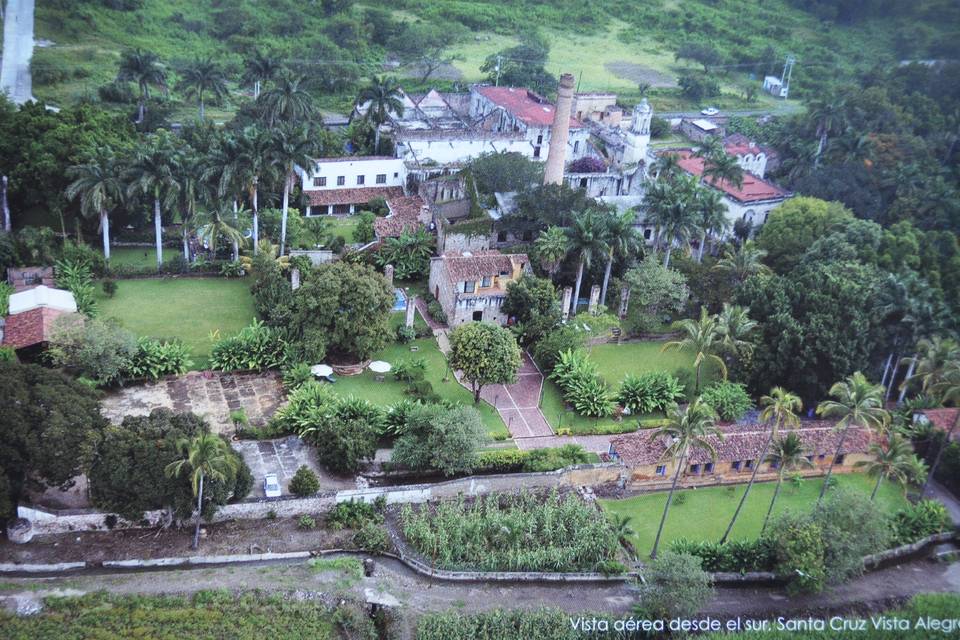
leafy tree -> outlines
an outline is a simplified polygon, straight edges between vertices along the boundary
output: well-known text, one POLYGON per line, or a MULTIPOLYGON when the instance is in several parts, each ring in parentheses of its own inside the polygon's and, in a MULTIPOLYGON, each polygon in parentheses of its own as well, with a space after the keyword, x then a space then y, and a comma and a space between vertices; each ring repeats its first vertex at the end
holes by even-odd
POLYGON ((228 96, 227 80, 223 72, 210 57, 202 59, 197 59, 181 71, 181 79, 179 87, 187 97, 196 97, 199 105, 199 117, 201 121, 205 119, 205 107, 204 98, 205 94, 210 95, 217 101, 221 100, 228 96))
POLYGON ((310 468, 305 465, 301 465, 296 471, 289 484, 290 491, 295 495, 301 497, 307 497, 315 494, 320 490, 320 485, 318 477, 310 468))
POLYGON ((220 436, 210 433, 202 433, 190 439, 182 439, 177 443, 181 458, 170 463, 165 469, 165 473, 171 477, 187 474, 190 478, 192 488, 197 500, 196 514, 197 518, 192 548, 197 549, 199 545, 200 526, 203 509, 204 480, 208 478, 224 482, 236 472, 237 462, 228 443, 220 436))
POLYGON ((659 619, 692 618, 711 598, 713 594, 711 575, 702 569, 700 558, 687 554, 679 554, 668 551, 651 561, 644 573, 645 582, 640 585, 638 595, 639 603, 633 608, 636 614, 649 619, 659 619))
MULTIPOLYGON (((194 496, 190 479, 184 476, 170 477, 165 472, 166 467, 177 459, 180 452, 178 442, 210 432, 203 418, 190 413, 174 413, 167 409, 155 409, 147 416, 125 416, 121 425, 108 427, 98 448, 96 457, 88 473, 91 499, 95 506, 133 521, 141 519, 146 511, 162 509, 182 517, 188 517, 194 509, 194 496)), ((252 474, 238 453, 232 452, 237 467, 222 480, 207 478, 205 482, 204 516, 210 517, 217 506, 246 497, 253 483, 252 474)))
POLYGON ((320 361, 326 351, 339 358, 363 360, 384 347, 390 339, 389 317, 394 303, 394 292, 382 275, 367 265, 355 265, 340 261, 319 266, 306 275, 304 283, 293 296, 293 308, 288 327, 307 351, 304 359, 308 361, 320 361))
POLYGON ((375 138, 374 149, 374 154, 378 154, 380 150, 380 127, 388 122, 391 113, 401 118, 405 110, 402 100, 402 90, 396 78, 380 76, 372 78, 369 84, 362 89, 358 97, 358 104, 368 103, 365 117, 373 126, 375 138))
MULTIPOLYGON (((382 410, 363 399, 335 397, 321 398, 321 403, 314 405, 314 410, 301 411, 293 418, 300 426, 299 432, 302 437, 318 446, 318 459, 324 466, 337 473, 354 473, 361 468, 364 462, 373 458, 377 447, 377 440, 383 420, 382 410)), ((298 389, 297 394, 315 395, 314 390, 321 386, 314 381, 298 389)))
POLYGON ((146 111, 146 104, 149 99, 149 91, 151 87, 157 87, 163 91, 167 89, 165 68, 156 54, 138 49, 127 51, 122 54, 117 76, 117 80, 125 82, 130 81, 135 82, 138 86, 140 93, 137 123, 144 123, 146 111))
POLYGON ((726 276, 737 285, 752 276, 770 273, 770 269, 762 262, 767 254, 764 250, 758 248, 754 242, 748 241, 732 248, 728 246, 722 258, 712 267, 726 276))
POLYGON ((743 384, 726 381, 719 381, 704 389, 701 399, 714 408, 720 419, 730 422, 735 422, 740 419, 753 408, 753 403, 743 384))
POLYGON ((424 405, 415 407, 407 413, 403 434, 395 441, 392 461, 415 470, 437 470, 448 476, 472 472, 479 462, 479 450, 488 439, 479 414, 473 407, 458 406, 450 409, 442 405, 424 405))
POLYGON ((124 329, 113 319, 89 318, 83 321, 75 315, 65 315, 54 321, 47 354, 53 364, 63 367, 100 385, 106 385, 120 381, 123 375, 137 351, 137 343, 136 336, 124 329))
POLYGON ((491 195, 498 192, 522 192, 537 184, 542 183, 543 165, 517 152, 498 152, 482 154, 470 162, 470 172, 474 178, 477 189, 482 194, 491 195))
POLYGON ((776 465, 777 473, 777 484, 765 517, 761 532, 761 538, 766 530, 775 504, 781 489, 785 473, 789 471, 794 471, 804 467, 812 467, 813 463, 807 458, 807 452, 798 434, 791 431, 773 442, 769 449, 769 453, 765 460, 771 464, 776 465))
POLYGON ((686 283, 686 278, 679 272, 662 265, 654 255, 647 255, 637 266, 628 270, 624 276, 624 282, 630 291, 628 314, 628 323, 631 331, 637 333, 654 329, 662 322, 665 314, 682 310, 689 296, 689 290, 686 283))
POLYGON ((102 438, 108 422, 101 416, 97 396, 90 388, 61 373, 35 365, 26 365, 0 360, 0 440, 5 444, 0 449, 0 470, 3 493, 0 497, 0 512, 4 517, 12 515, 18 502, 32 486, 41 489, 49 486, 70 487, 75 477, 87 470, 94 459, 97 445, 102 438))
POLYGON ((549 375, 553 370, 562 352, 575 352, 584 346, 584 335, 570 324, 558 326, 544 336, 532 346, 532 354, 538 365, 544 373, 549 375))
POLYGON ((693 449, 698 449, 708 452, 712 459, 716 457, 716 452, 710 438, 723 439, 723 434, 715 425, 716 417, 714 409, 697 398, 684 408, 674 407, 668 416, 669 423, 657 430, 658 435, 665 436, 670 443, 664 454, 664 458, 672 461, 676 469, 650 556, 655 559, 663 531, 679 478, 680 474, 685 467, 687 459, 693 449))
POLYGON ((561 311, 555 288, 550 280, 524 274, 519 280, 508 282, 506 295, 501 310, 506 316, 516 319, 516 323, 522 328, 522 338, 526 344, 535 343, 561 323, 561 311))
POLYGON ((705 362, 712 361, 718 365, 725 379, 727 372, 726 364, 718 354, 721 351, 723 336, 718 317, 709 315, 705 307, 701 307, 700 320, 687 319, 679 323, 685 336, 680 340, 667 342, 661 350, 677 349, 683 351, 689 351, 695 354, 694 366, 696 370, 694 395, 699 393, 702 367, 705 362))
POLYGON ((856 372, 845 380, 834 384, 828 393, 836 399, 821 402, 817 408, 817 414, 827 418, 837 418, 836 429, 841 433, 818 499, 819 507, 828 487, 834 466, 843 449, 843 444, 851 426, 880 431, 885 431, 891 420, 889 412, 884 408, 883 389, 878 385, 871 384, 861 372, 856 372))
POLYGON ((419 228, 414 231, 404 228, 399 237, 386 238, 380 249, 375 255, 375 260, 379 266, 384 267, 391 263, 394 267, 395 277, 402 280, 415 279, 427 276, 430 268, 430 258, 434 252, 434 237, 423 228, 419 228))
POLYGON ((489 55, 479 69, 486 74, 488 82, 504 86, 527 87, 541 93, 547 93, 556 89, 557 81, 553 74, 546 71, 545 67, 549 53, 549 43, 543 38, 533 33, 518 45, 502 50, 495 54, 489 55))
POLYGON ((704 73, 708 73, 710 66, 718 64, 722 61, 722 55, 712 44, 692 41, 681 44, 677 49, 674 55, 675 62, 684 59, 697 62, 704 66, 704 73))
POLYGON ((98 216, 102 233, 104 258, 109 262, 110 256, 110 244, 109 213, 123 201, 125 188, 122 176, 121 163, 116 158, 112 148, 103 148, 95 151, 84 163, 69 167, 67 173, 73 180, 64 192, 68 199, 80 198, 81 212, 86 217, 98 216))
POLYGON ((828 583, 837 584, 862 574, 864 569, 862 558, 886 549, 892 534, 890 518, 876 502, 863 499, 862 493, 841 487, 832 490, 828 499, 809 516, 823 531, 823 551, 828 583))
POLYGON ((499 228, 519 234, 529 234, 531 239, 549 226, 570 227, 574 217, 585 210, 602 210, 595 200, 587 195, 585 190, 575 189, 565 183, 561 185, 539 185, 519 193, 516 199, 516 211, 501 218, 499 228))
POLYGON ((678 80, 678 83, 684 96, 695 102, 720 95, 720 87, 717 80, 704 74, 690 73, 689 72, 681 75, 678 80))
POLYGON ((797 197, 789 200, 772 211, 767 221, 763 226, 756 242, 756 247, 767 253, 766 262, 776 273, 784 274, 793 269, 810 246, 818 239, 854 220, 853 215, 841 204, 834 202, 828 202, 814 198, 797 197))
POLYGON ((478 404, 483 386, 490 384, 513 384, 516 380, 517 372, 521 364, 520 350, 511 333, 507 330, 494 324, 479 322, 469 322, 456 327, 449 335, 451 349, 449 357, 450 365, 453 369, 462 371, 464 380, 470 383, 474 396, 474 402, 478 404))
POLYGON ((404 23, 404 28, 393 31, 396 35, 389 43, 389 49, 398 56, 401 62, 415 68, 421 82, 425 82, 438 70, 445 65, 452 63, 457 58, 448 51, 464 40, 468 35, 468 30, 462 24, 447 22, 439 23, 423 21, 404 23))
POLYGON ((823 549, 825 538, 823 530, 817 523, 802 515, 787 512, 772 524, 770 538, 775 541, 776 572, 787 580, 787 591, 792 594, 804 592, 818 592, 823 589, 827 571, 825 566, 823 549))

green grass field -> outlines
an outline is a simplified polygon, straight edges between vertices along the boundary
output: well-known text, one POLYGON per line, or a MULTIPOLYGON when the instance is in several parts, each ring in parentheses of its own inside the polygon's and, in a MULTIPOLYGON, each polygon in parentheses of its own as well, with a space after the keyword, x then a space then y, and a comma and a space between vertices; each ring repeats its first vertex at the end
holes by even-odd
MULTIPOLYGON (((484 401, 474 405, 472 394, 455 380, 451 374, 447 382, 442 381, 448 369, 446 359, 439 349, 433 337, 418 339, 408 345, 393 343, 372 357, 373 360, 383 360, 394 365, 403 360, 423 358, 427 361, 426 380, 432 384, 435 392, 443 399, 476 407, 490 436, 509 436, 509 432, 496 410, 484 401), (418 352, 411 351, 411 346, 417 346, 418 352)), ((395 380, 391 372, 386 375, 384 381, 378 382, 371 371, 367 370, 362 374, 355 376, 341 376, 333 386, 333 390, 343 395, 352 395, 363 398, 379 406, 389 406, 403 399, 410 399, 404 392, 406 384, 395 380)), ((399 313, 393 315, 392 322, 396 327, 403 322, 403 314, 399 313)), ((424 322, 417 314, 418 324, 424 322)))
MULTIPOLYGON (((637 374, 654 371, 665 371, 673 374, 679 369, 690 371, 688 395, 693 395, 693 354, 672 349, 666 352, 661 352, 664 342, 628 342, 621 344, 604 344, 588 347, 590 359, 597 364, 600 375, 615 393, 626 374, 637 374)), ((598 419, 581 416, 566 409, 560 390, 551 380, 545 380, 541 401, 541 408, 547 420, 555 430, 559 428, 571 429, 574 434, 587 433, 599 427, 615 424, 612 419, 598 419)), ((717 378, 713 368, 705 365, 701 385, 706 386, 717 378)))
POLYGON ((353 232, 356 228, 359 221, 359 216, 349 216, 344 218, 334 217, 329 218, 328 223, 333 234, 340 237, 343 237, 348 244, 354 243, 353 232))
MULTIPOLYGON (((720 540, 745 490, 746 484, 729 487, 714 487, 682 490, 676 493, 685 496, 678 505, 676 495, 668 517, 661 544, 666 548, 673 539, 684 538, 697 541, 720 540)), ((600 504, 607 513, 631 517, 630 527, 636 532, 631 539, 640 554, 646 556, 652 547, 668 492, 655 492, 618 500, 599 500, 600 504)), ((752 539, 758 536, 775 487, 775 482, 755 483, 731 534, 731 539, 752 539)), ((786 481, 774 509, 774 515, 790 510, 807 511, 815 505, 823 479, 803 479, 799 489, 786 481)), ((901 488, 886 481, 881 487, 876 499, 885 510, 893 512, 907 505, 901 488)), ((838 485, 861 492, 867 500, 876 480, 860 473, 836 475, 838 485)))
POLYGON ((204 369, 207 365, 212 345, 210 334, 216 331, 222 336, 233 335, 256 317, 247 279, 201 278, 164 278, 160 279, 119 280, 117 294, 112 299, 99 292, 97 302, 99 315, 106 318, 116 318, 128 329, 140 336, 181 339, 191 350, 194 369, 204 369))
MULTIPOLYGON (((111 248, 111 257, 110 261, 112 266, 126 266, 151 267, 156 265, 156 250, 152 247, 119 247, 115 248, 111 248)), ((180 249, 172 247, 163 247, 163 259, 165 262, 173 259, 183 254, 180 249)))

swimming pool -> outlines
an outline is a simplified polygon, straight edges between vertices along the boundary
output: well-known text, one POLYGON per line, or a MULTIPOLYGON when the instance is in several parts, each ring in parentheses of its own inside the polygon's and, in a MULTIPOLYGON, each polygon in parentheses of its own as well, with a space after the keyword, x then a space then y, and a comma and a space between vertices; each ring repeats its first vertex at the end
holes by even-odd
POLYGON ((395 288, 395 300, 393 308, 393 312, 404 311, 406 308, 406 295, 404 291, 399 288, 395 288))

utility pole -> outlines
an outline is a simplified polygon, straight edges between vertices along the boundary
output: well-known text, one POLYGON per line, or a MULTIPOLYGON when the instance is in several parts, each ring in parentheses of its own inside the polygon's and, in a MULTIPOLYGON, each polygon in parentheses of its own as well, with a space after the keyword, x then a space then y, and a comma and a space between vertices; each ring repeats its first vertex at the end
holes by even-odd
POLYGON ((789 91, 789 85, 793 67, 796 61, 795 57, 791 55, 788 55, 785 62, 784 70, 781 77, 781 97, 785 99, 788 97, 789 91))
POLYGON ((496 68, 496 75, 495 86, 499 86, 500 75, 501 71, 502 60, 502 56, 498 54, 496 57, 497 61, 496 68))

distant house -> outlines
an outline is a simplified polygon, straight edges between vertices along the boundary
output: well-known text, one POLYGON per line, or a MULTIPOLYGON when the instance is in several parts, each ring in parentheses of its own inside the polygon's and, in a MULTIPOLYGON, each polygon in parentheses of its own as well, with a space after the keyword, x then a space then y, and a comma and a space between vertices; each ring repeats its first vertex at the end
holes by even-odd
MULTIPOLYGON (((684 486, 705 486, 746 482, 756 465, 760 465, 757 479, 766 480, 775 478, 778 470, 775 462, 761 460, 763 447, 769 434, 768 425, 743 425, 729 424, 719 426, 725 438, 709 437, 710 443, 715 447, 717 455, 714 460, 706 450, 697 449, 692 452, 681 471, 680 484, 684 486)), ((629 470, 628 489, 659 486, 670 482, 676 470, 675 462, 664 457, 669 444, 668 438, 653 430, 642 430, 614 438, 610 444, 609 455, 620 460, 629 470)), ((798 470, 802 475, 823 475, 833 459, 840 436, 832 422, 822 421, 804 421, 795 431, 801 439, 812 467, 798 470)), ((870 459, 867 452, 871 441, 870 430, 850 427, 834 469, 835 473, 850 472, 858 462, 870 459)))
POLYGON ((680 131, 693 141, 700 142, 711 136, 724 136, 724 130, 721 126, 709 120, 701 118, 695 119, 682 119, 680 126, 680 131))
POLYGON ((779 155, 775 149, 757 143, 740 133, 734 133, 724 138, 724 149, 728 154, 736 157, 742 169, 763 179, 767 170, 774 170, 779 167, 779 155))
MULTIPOLYGON (((915 424, 929 424, 936 430, 947 432, 952 428, 960 413, 960 409, 956 408, 938 408, 921 410, 914 414, 913 419, 915 424)), ((951 436, 951 441, 956 441, 960 440, 960 427, 951 436)))
POLYGON ((484 321, 505 325, 508 319, 501 311, 508 283, 517 280, 525 273, 531 270, 528 256, 524 254, 505 254, 492 250, 474 253, 445 254, 431 259, 429 283, 430 290, 440 303, 448 319, 448 325, 454 326, 471 321, 484 321))
POLYGON ((68 291, 50 288, 44 285, 11 294, 9 301, 9 313, 0 327, 0 345, 14 349, 21 358, 30 359, 49 342, 54 322, 62 316, 77 313, 77 307, 73 294, 68 291))
POLYGON ((364 205, 377 198, 403 196, 407 173, 403 160, 387 156, 347 156, 315 159, 310 166, 300 170, 303 191, 308 201, 305 216, 332 215, 349 215, 361 211, 364 205))

